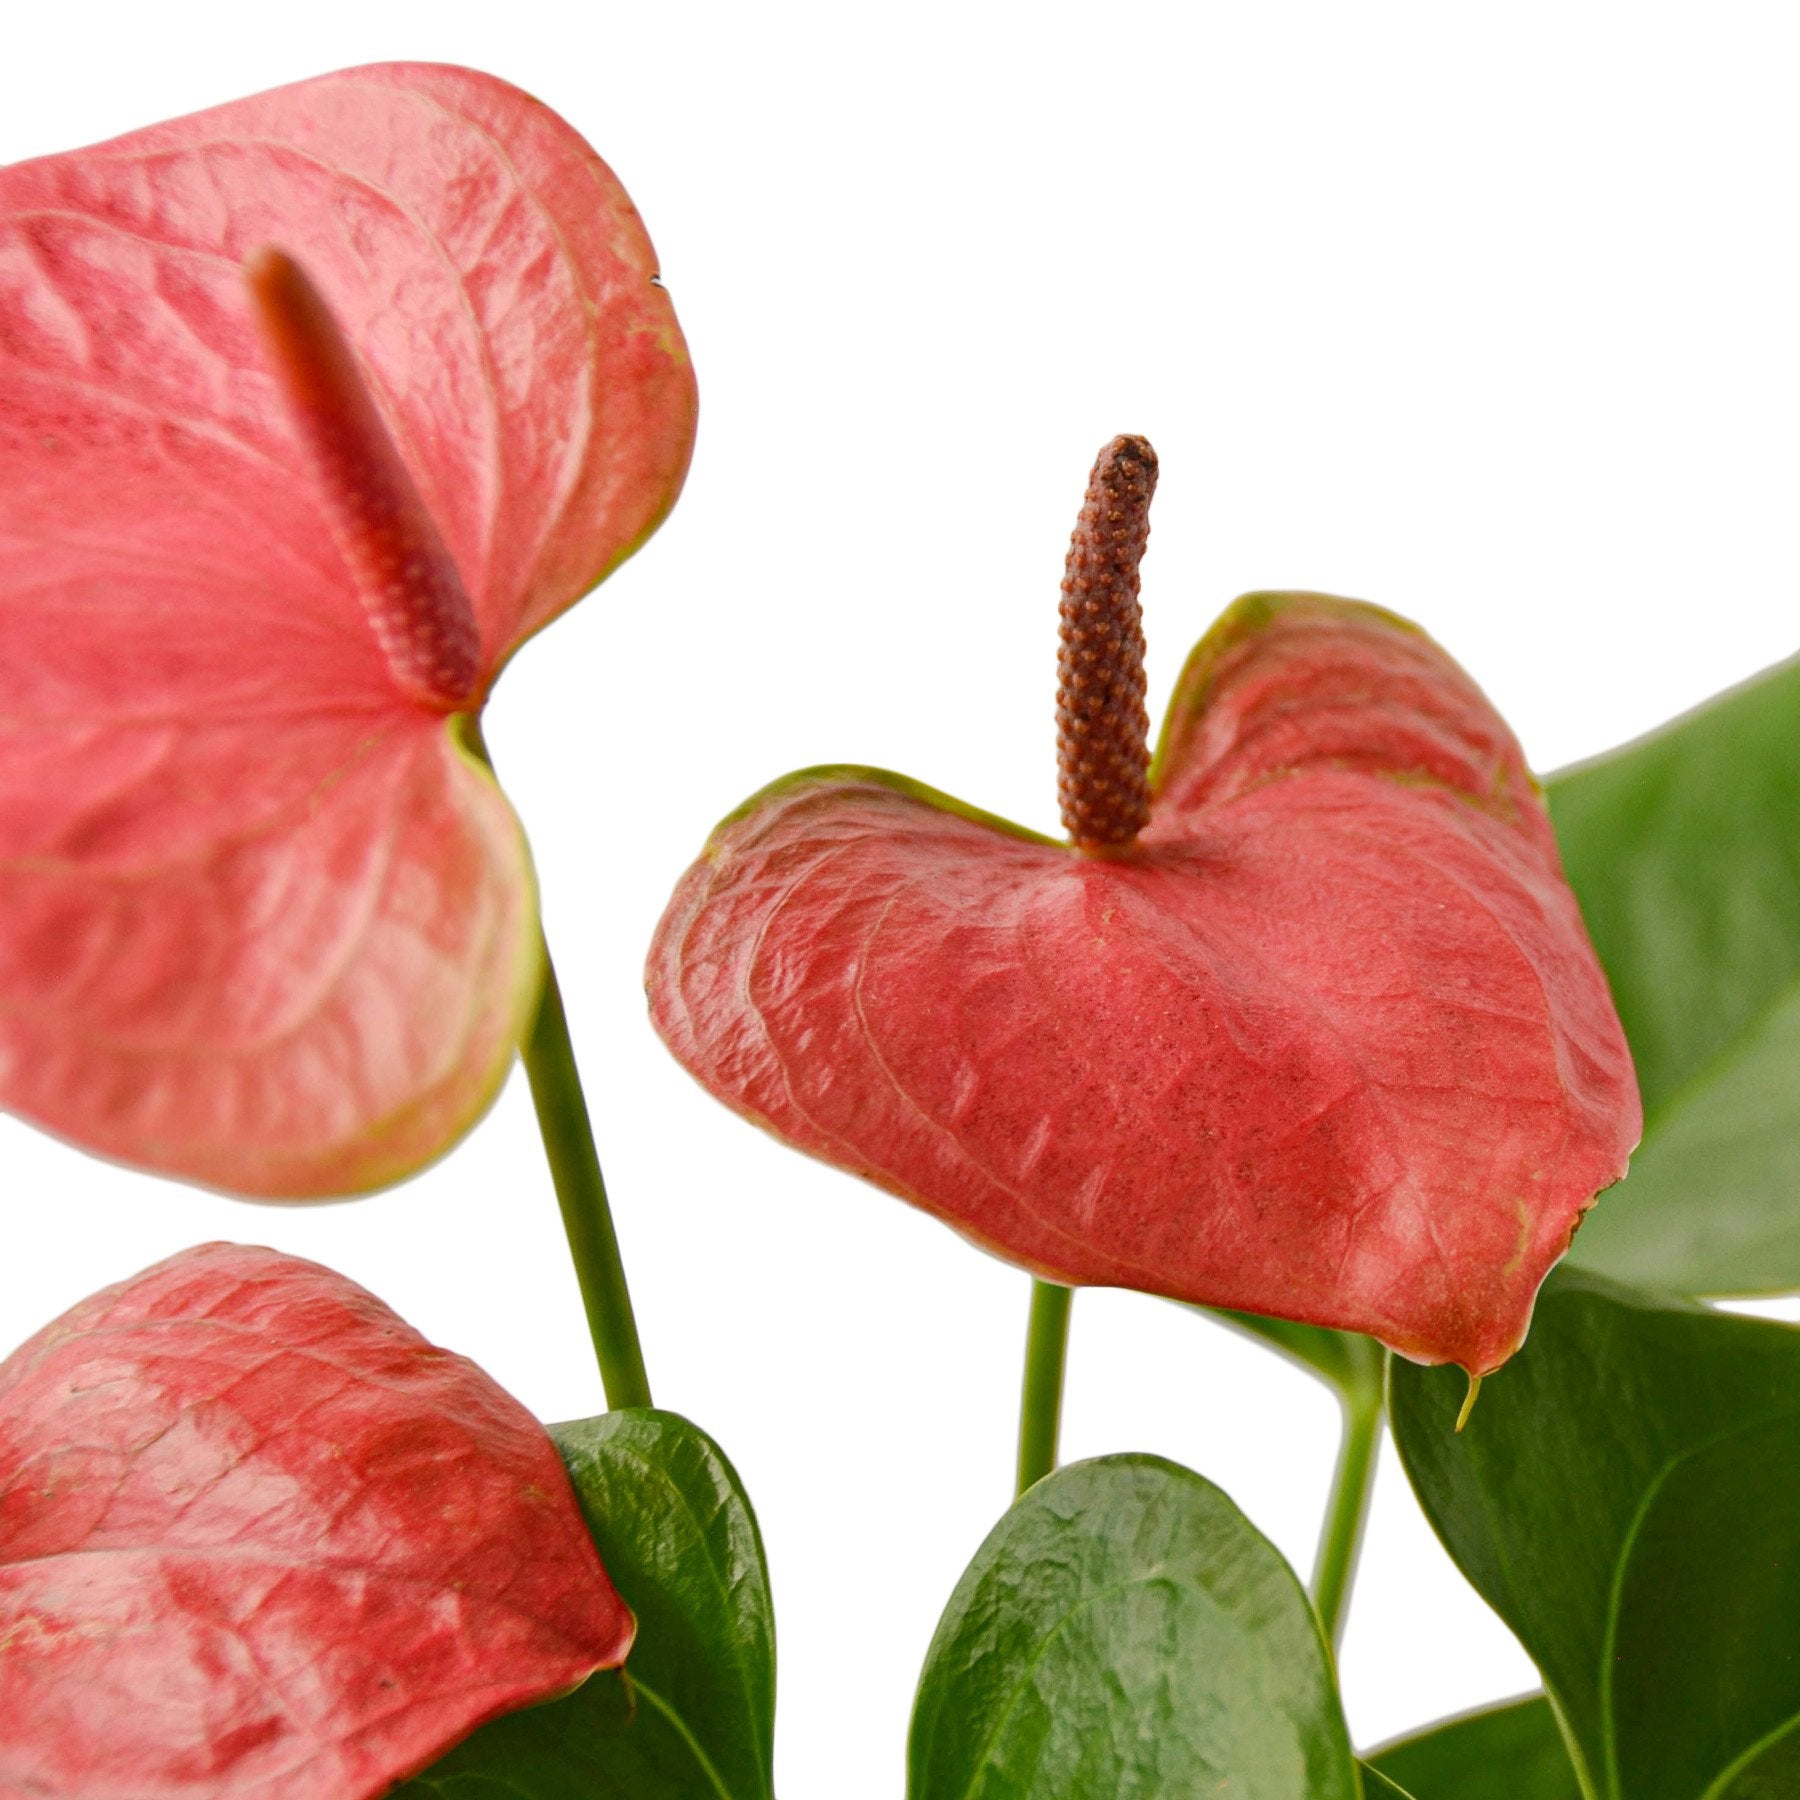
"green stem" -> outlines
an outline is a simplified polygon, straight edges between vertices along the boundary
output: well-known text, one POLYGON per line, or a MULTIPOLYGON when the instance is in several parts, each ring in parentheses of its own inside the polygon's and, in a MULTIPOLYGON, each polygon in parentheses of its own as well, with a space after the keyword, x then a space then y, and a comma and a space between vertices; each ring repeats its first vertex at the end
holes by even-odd
POLYGON ((1350 1588, 1354 1578, 1370 1501, 1383 1420, 1381 1385, 1361 1383, 1340 1388, 1344 1431, 1311 1583, 1312 1596, 1327 1637, 1335 1649, 1341 1640, 1350 1588))
POLYGON ((1017 1493, 1022 1494, 1056 1467, 1072 1290, 1059 1285, 1034 1279, 1029 1317, 1019 1430, 1017 1493))
POLYGON ((522 1048, 524 1061, 609 1408, 650 1406, 652 1401, 621 1256, 555 971, 546 946, 544 953, 544 986, 538 1014, 522 1048))
MULTIPOLYGON (((540 928, 543 985, 538 1011, 522 1047, 522 1054, 609 1409, 651 1406, 652 1400, 622 1260, 553 961, 540 928)), ((493 775, 494 766, 477 713, 460 715, 454 722, 467 751, 493 775)))

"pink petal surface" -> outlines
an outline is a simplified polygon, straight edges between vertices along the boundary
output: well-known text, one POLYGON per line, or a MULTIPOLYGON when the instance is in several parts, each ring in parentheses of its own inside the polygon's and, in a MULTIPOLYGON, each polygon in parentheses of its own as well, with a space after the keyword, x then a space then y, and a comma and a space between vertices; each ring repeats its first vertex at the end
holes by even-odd
POLYGON ((248 305, 244 259, 272 240, 301 260, 347 333, 378 407, 468 587, 480 630, 484 685, 512 649, 635 548, 673 504, 692 444, 692 373, 642 225, 612 174, 560 119, 504 83, 456 68, 394 65, 349 71, 171 122, 93 149, 0 169, 0 751, 0 1101, 83 1144, 228 1189, 279 1195, 353 1191, 389 1180, 441 1149, 482 1110, 503 1077, 538 979, 535 910, 523 838, 487 773, 459 751, 440 716, 397 688, 248 305))
POLYGON ((268 1250, 216 1244, 187 1251, 81 1303, 0 1363, 0 1796, 97 1800, 349 1800, 382 1792, 490 1717, 555 1693, 624 1658, 634 1625, 603 1572, 555 1449, 542 1427, 472 1363, 431 1346, 372 1296, 330 1270, 268 1250))
POLYGON ((1189 662, 1166 728, 1151 826, 1127 853, 1085 857, 877 770, 813 770, 776 784, 723 823, 670 902, 647 966, 654 1022, 677 1056, 713 1092, 786 1140, 899 1192, 1006 1258, 1060 1282, 1116 1285, 1371 1333, 1410 1357, 1490 1371, 1522 1342, 1536 1290, 1596 1192, 1621 1175, 1641 1122, 1629 1054, 1517 744, 1472 683, 1423 635, 1376 609, 1316 596, 1255 596, 1235 606, 1189 662))

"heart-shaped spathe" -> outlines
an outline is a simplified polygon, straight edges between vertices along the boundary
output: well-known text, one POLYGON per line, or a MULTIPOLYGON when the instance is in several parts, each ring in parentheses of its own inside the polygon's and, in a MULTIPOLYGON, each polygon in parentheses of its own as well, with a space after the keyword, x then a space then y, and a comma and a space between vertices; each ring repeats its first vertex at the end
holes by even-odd
MULTIPOLYGON (((0 1103, 95 1150, 232 1191, 285 1197, 360 1191, 398 1178, 448 1147, 496 1092, 538 998, 541 964, 532 868, 518 822, 448 711, 476 711, 509 653, 639 546, 672 504, 686 470, 696 417, 692 373, 648 237, 617 179, 565 122, 508 84, 468 70, 403 63, 344 71, 0 174, 0 1103), (341 326, 348 364, 416 495, 379 504, 428 519, 461 580, 462 655, 448 705, 424 701, 383 645, 384 605, 340 527, 368 493, 332 493, 254 308, 245 270, 272 243, 301 265, 341 326)), ((383 459, 367 444, 337 442, 339 485, 383 459)), ((390 532, 375 545, 405 573, 409 548, 390 532)))
POLYGON ((1470 679, 1419 630, 1378 608, 1323 596, 1285 593, 1240 599, 1189 658, 1162 733, 1149 827, 1116 854, 1081 854, 882 771, 825 767, 777 781, 721 824, 666 909, 646 969, 654 1022, 676 1056, 715 1094, 788 1142, 890 1188, 1009 1260, 1057 1282, 1119 1286, 1369 1333, 1411 1358, 1490 1372, 1523 1341, 1536 1291, 1596 1193, 1622 1175, 1642 1123, 1628 1050, 1518 744, 1470 679))
POLYGON ((188 1251, 83 1301, 0 1363, 0 1798, 23 1800, 353 1800, 382 1793, 490 1717, 553 1695, 624 1659, 634 1622, 606 1577, 556 1449, 543 1427, 471 1362, 434 1348, 367 1292, 325 1268, 268 1250, 216 1243, 188 1251))

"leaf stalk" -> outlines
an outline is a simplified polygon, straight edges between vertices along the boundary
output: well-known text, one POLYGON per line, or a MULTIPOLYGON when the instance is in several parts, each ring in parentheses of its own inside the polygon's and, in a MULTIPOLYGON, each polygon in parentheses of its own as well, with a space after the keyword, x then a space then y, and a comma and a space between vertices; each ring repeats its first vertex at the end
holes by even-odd
POLYGON ((1056 1467, 1072 1293, 1069 1287, 1034 1279, 1030 1307, 1020 1415, 1016 1493, 1021 1495, 1056 1467))
POLYGON ((1324 1631, 1335 1651, 1341 1642, 1350 1593, 1361 1548, 1373 1486, 1384 1415, 1381 1361, 1375 1362, 1373 1378, 1365 1376, 1337 1387, 1344 1418, 1339 1453, 1309 1588, 1324 1631))
MULTIPOLYGON (((539 925, 543 983, 537 1012, 520 1048, 609 1410, 653 1405, 625 1271, 553 960, 539 925)), ((492 774, 493 762, 476 714, 462 720, 464 742, 492 774)))
POLYGON ((521 1050, 609 1409, 649 1407, 652 1399, 624 1268, 556 974, 546 945, 544 949, 544 987, 537 1016, 521 1050))

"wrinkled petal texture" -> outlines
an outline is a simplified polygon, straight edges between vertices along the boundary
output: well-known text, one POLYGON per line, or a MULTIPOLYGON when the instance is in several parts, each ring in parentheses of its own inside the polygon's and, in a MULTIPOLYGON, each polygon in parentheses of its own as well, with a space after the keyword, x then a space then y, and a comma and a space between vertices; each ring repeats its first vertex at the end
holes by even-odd
POLYGON ((686 354, 641 223, 613 176, 562 121, 506 84, 461 69, 397 65, 348 71, 172 122, 90 150, 0 169, 0 1034, 0 1102, 92 1148, 230 1190, 282 1196, 356 1191, 394 1179, 447 1145, 485 1106, 501 1081, 538 983, 534 895, 524 841, 506 804, 442 719, 396 690, 252 320, 241 264, 270 241, 300 259, 355 345, 379 408, 471 591, 488 680, 514 647, 634 549, 674 501, 691 448, 695 397, 686 354))
POLYGON ((649 959, 653 1018, 674 1052, 713 1092, 790 1142, 891 1188, 1012 1261, 1059 1282, 1120 1286, 1370 1333, 1409 1357, 1490 1371, 1522 1342, 1536 1290, 1596 1192, 1621 1175, 1641 1122, 1629 1054, 1517 744, 1471 681, 1420 632, 1378 609, 1319 595, 1240 600, 1194 653, 1165 724, 1151 826, 1126 854, 1083 856, 874 770, 810 771, 766 790, 721 826, 670 902, 649 959))
POLYGON ((0 1795, 7 1800, 350 1800, 382 1792, 490 1717, 553 1694, 624 1658, 634 1626, 606 1578, 552 1442, 533 1418, 469 1361, 434 1348, 371 1295, 327 1269, 270 1251, 216 1243, 186 1252, 80 1304, 0 1363, 0 1795))

